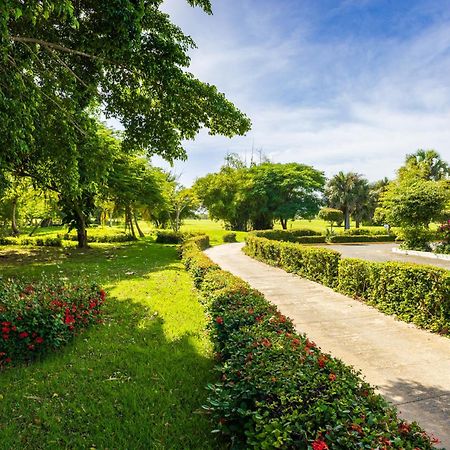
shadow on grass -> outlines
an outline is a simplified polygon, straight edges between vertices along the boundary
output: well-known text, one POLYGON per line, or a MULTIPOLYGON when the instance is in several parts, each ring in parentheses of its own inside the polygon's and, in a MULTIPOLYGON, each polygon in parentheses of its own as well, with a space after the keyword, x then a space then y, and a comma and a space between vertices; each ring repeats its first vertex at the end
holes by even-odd
MULTIPOLYGON (((126 262, 119 260, 100 268, 98 275, 112 287, 115 296, 108 299, 105 310, 105 323, 92 328, 78 337, 64 349, 28 366, 12 368, 0 374, 0 430, 2 437, 2 448, 26 449, 71 448, 134 449, 221 449, 221 445, 211 433, 212 425, 201 410, 207 396, 206 383, 214 381, 213 364, 209 343, 204 331, 203 312, 197 302, 190 281, 175 257, 175 248, 143 244, 143 249, 129 247, 124 253, 126 262), (122 274, 124 270, 136 273, 129 275, 122 274)), ((71 278, 76 277, 77 268, 69 266, 64 273, 71 278)), ((83 260, 77 264, 83 264, 89 269, 92 265, 83 260)), ((48 267, 43 271, 51 272, 48 267)))
MULTIPOLYGON (((436 446, 450 449, 450 390, 443 389, 435 386, 426 386, 416 381, 405 379, 398 379, 388 385, 381 386, 380 390, 385 398, 396 405, 402 416, 410 422, 415 421, 419 423, 427 432, 439 438, 442 443, 436 446)), ((441 379, 444 381, 444 374, 441 379)))

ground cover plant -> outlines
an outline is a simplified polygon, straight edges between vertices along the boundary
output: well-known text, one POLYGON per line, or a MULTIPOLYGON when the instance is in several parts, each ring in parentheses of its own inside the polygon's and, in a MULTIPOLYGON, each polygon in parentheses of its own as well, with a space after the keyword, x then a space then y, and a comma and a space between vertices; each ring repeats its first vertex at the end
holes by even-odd
MULTIPOLYGON (((259 237, 249 234, 246 240, 245 252, 249 256, 320 283, 367 302, 386 313, 395 315, 401 320, 414 323, 419 326, 446 335, 450 334, 450 271, 430 266, 396 262, 375 263, 356 259, 341 258, 340 253, 330 249, 277 241, 259 237)), ((353 236, 358 238, 363 236, 353 236)))
POLYGON ((210 394, 206 408, 216 422, 216 431, 230 439, 232 448, 255 448, 259 449, 286 448, 310 450, 365 448, 429 449, 434 448, 430 439, 416 423, 410 424, 398 418, 395 410, 351 369, 329 355, 323 353, 306 336, 297 334, 291 321, 283 315, 258 292, 238 278, 222 270, 202 253, 194 241, 184 244, 183 259, 201 292, 208 311, 209 327, 215 346, 220 381, 210 386, 210 394))
POLYGON ((0 266, 3 279, 19 276, 28 279, 38 279, 43 275, 67 278, 66 283, 100 283, 107 293, 102 324, 92 327, 57 352, 52 352, 29 365, 25 363, 0 372, 0 403, 1 447, 11 449, 88 448, 212 449, 221 447, 210 431, 209 419, 199 412, 207 397, 205 385, 214 380, 212 352, 210 342, 204 331, 205 319, 189 276, 184 270, 174 246, 156 245, 148 239, 134 243, 104 244, 92 243, 90 249, 13 247, 0 247, 0 266))

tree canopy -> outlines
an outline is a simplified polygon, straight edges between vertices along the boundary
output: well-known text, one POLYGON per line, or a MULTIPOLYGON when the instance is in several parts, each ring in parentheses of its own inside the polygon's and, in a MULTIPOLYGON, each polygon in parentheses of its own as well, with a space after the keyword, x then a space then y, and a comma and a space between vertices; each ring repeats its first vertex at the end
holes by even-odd
POLYGON ((228 160, 218 173, 209 174, 197 180, 194 186, 195 191, 213 219, 224 220, 231 229, 244 230, 248 228, 259 229, 272 228, 274 219, 279 221, 285 229, 289 219, 300 218, 313 218, 317 213, 320 206, 320 197, 325 181, 323 173, 309 166, 297 163, 277 164, 266 162, 248 167, 243 164, 229 164, 228 160))

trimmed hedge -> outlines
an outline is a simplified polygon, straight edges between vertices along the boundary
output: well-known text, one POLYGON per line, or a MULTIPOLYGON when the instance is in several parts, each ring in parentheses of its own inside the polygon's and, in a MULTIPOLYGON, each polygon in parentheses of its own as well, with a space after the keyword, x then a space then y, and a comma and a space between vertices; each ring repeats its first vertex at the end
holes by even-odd
POLYGON ((228 232, 230 233, 225 233, 222 238, 224 243, 233 243, 237 242, 236 237, 236 233, 232 232, 228 232))
POLYGON ((276 448, 314 450, 366 448, 433 449, 430 439, 415 423, 410 424, 398 418, 395 410, 351 369, 338 360, 322 352, 306 336, 297 334, 290 319, 284 316, 258 292, 240 279, 221 270, 202 253, 195 243, 188 241, 183 247, 183 259, 201 291, 209 317, 209 328, 214 344, 220 381, 211 386, 206 409, 215 423, 216 430, 229 438, 233 449, 269 449, 276 448))
POLYGON ((253 231, 249 234, 255 235, 254 236, 266 238, 272 240, 292 242, 298 242, 298 238, 311 237, 322 237, 320 232, 314 230, 308 229, 299 229, 295 230, 261 230, 253 231))
POLYGON ((27 283, 15 280, 0 281, 0 320, 1 326, 0 349, 0 369, 11 363, 18 361, 28 361, 60 347, 67 343, 72 337, 92 324, 100 321, 101 308, 106 296, 104 291, 94 284, 68 284, 53 280, 47 280, 34 283, 27 283))
MULTIPOLYGON (((87 239, 88 243, 110 243, 123 242, 127 242, 135 240, 132 235, 122 232, 116 233, 94 234, 90 234, 88 230, 87 239)), ((66 234, 62 236, 64 240, 73 241, 78 241, 77 235, 70 234, 66 234)))
POLYGON ((50 236, 34 237, 26 236, 21 237, 0 237, 0 245, 10 245, 33 246, 43 246, 58 247, 62 247, 62 241, 61 237, 50 236))
POLYGON ((393 242, 397 239, 395 235, 350 235, 352 234, 347 235, 333 235, 327 238, 329 243, 349 243, 370 242, 393 242))
POLYGON ((354 297, 363 299, 385 313, 394 314, 404 321, 413 323, 421 327, 446 334, 450 332, 450 271, 431 266, 394 262, 379 263, 354 259, 342 259, 339 264, 339 279, 338 290, 343 293, 354 297))
POLYGON ((169 230, 156 230, 156 238, 154 242, 164 244, 181 244, 188 239, 196 236, 200 236, 204 237, 204 234, 188 232, 176 232, 169 230))
POLYGON ((340 258, 340 254, 334 250, 318 247, 309 247, 287 242, 280 242, 263 238, 248 235, 246 239, 246 245, 245 250, 248 255, 264 261, 272 265, 281 267, 287 271, 298 274, 313 281, 319 282, 327 286, 333 287, 337 284, 338 268, 340 258))
POLYGON ((248 235, 246 239, 247 246, 243 249, 249 256, 333 288, 343 293, 365 301, 386 313, 396 315, 399 319, 442 334, 450 334, 450 272, 433 266, 421 265, 399 262, 384 262, 380 263, 348 258, 342 259, 340 253, 332 250, 316 247, 308 247, 297 244, 275 241, 248 235))

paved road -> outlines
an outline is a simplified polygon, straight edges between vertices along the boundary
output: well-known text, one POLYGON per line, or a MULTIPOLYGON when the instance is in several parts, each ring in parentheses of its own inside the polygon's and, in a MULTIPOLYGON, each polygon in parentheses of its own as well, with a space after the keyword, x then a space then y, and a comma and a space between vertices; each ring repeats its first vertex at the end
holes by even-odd
POLYGON ((381 262, 386 261, 399 261, 432 265, 444 268, 450 270, 450 261, 440 260, 414 256, 397 254, 392 252, 392 248, 398 247, 398 244, 392 243, 372 243, 368 244, 364 243, 356 243, 354 244, 318 244, 318 246, 334 249, 338 251, 345 257, 349 257, 381 262))
POLYGON ((335 292, 328 288, 252 259, 241 252, 242 243, 217 246, 207 250, 206 254, 224 269, 240 277, 260 291, 286 315, 292 318, 298 331, 306 334, 326 352, 361 370, 369 383, 378 387, 380 393, 399 408, 403 417, 410 421, 416 420, 427 430, 440 438, 443 446, 450 450, 450 340, 396 320, 362 303, 335 292))

